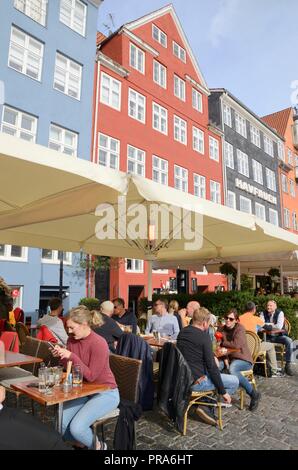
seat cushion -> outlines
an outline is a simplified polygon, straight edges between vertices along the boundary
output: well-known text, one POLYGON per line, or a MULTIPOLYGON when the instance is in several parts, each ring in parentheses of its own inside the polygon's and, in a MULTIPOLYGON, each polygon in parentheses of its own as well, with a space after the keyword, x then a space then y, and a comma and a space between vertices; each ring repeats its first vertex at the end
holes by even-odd
POLYGON ((0 384, 6 388, 11 388, 11 384, 12 385, 24 382, 29 382, 30 380, 33 382, 38 382, 38 380, 34 375, 30 374, 29 376, 25 377, 20 377, 13 379, 9 379, 1 381, 0 384))
POLYGON ((116 408, 99 419, 93 424, 94 425, 92 426, 101 424, 101 423, 106 421, 106 420, 118 417, 120 412, 119 409, 120 408, 116 408))
POLYGON ((32 374, 29 372, 19 367, 8 367, 10 368, 6 368, 0 369, 0 382, 4 380, 9 380, 21 377, 30 377, 32 374))

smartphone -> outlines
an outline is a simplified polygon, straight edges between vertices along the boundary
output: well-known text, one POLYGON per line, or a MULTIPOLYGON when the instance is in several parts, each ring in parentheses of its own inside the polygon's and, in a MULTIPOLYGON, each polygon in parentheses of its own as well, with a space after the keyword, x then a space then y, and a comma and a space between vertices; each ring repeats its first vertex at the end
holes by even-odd
POLYGON ((28 386, 26 387, 31 388, 39 388, 39 386, 38 382, 33 382, 26 385, 28 386))
POLYGON ((55 348, 55 344, 52 343, 48 341, 47 342, 51 349, 54 349, 55 348))

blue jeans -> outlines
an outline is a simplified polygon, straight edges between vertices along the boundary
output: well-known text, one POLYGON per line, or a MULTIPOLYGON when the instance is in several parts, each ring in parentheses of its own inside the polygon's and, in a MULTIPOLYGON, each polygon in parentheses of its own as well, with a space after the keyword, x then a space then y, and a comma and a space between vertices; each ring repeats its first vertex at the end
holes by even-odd
POLYGON ((248 395, 252 395, 253 388, 252 384, 241 374, 241 371, 246 371, 252 369, 252 365, 250 362, 242 360, 236 359, 234 359, 230 364, 229 371, 230 369, 230 374, 235 375, 239 380, 239 385, 243 388, 244 388, 248 395))
POLYGON ((274 343, 284 344, 282 345, 284 345, 286 349, 285 354, 286 362, 291 362, 292 346, 292 339, 287 336, 283 336, 267 335, 267 341, 274 343))
POLYGON ((62 428, 64 440, 74 440, 80 442, 89 448, 92 448, 93 440, 93 435, 91 427, 94 422, 113 410, 117 408, 120 400, 118 388, 110 390, 108 390, 101 393, 80 398, 66 402, 63 407, 63 415, 62 428))
MULTIPOLYGON (((239 386, 239 381, 237 377, 232 375, 222 374, 220 374, 224 387, 225 388, 227 393, 231 395, 235 393, 239 386)), ((215 386, 208 375, 205 377, 207 378, 200 383, 191 386, 192 391, 202 392, 211 390, 215 390, 215 386)))

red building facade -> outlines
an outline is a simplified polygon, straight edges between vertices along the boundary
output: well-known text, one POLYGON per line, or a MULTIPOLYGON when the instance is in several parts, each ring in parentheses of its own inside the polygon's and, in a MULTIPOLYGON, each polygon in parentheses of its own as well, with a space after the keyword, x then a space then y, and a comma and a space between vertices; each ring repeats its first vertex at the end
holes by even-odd
MULTIPOLYGON (((208 100, 209 90, 172 6, 170 5, 125 25, 100 43, 95 73, 93 162, 127 172, 136 173, 160 183, 162 192, 162 185, 168 185, 184 191, 222 204, 223 198, 222 144, 221 131, 209 125, 208 100)), ((147 264, 139 260, 123 260, 116 269, 110 269, 110 297, 120 296, 131 303, 139 297, 147 294, 147 264)), ((213 290, 218 286, 226 287, 225 277, 220 275, 212 275, 189 272, 189 291, 204 290, 213 290)), ((154 271, 153 278, 153 286, 154 290, 175 288, 176 271, 154 271)))

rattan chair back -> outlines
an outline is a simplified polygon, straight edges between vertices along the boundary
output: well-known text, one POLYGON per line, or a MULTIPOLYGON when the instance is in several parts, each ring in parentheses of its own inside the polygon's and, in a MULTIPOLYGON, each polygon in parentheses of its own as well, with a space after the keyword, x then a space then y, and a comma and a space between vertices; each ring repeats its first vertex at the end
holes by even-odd
POLYGON ((138 402, 138 396, 140 373, 142 364, 141 360, 126 357, 114 354, 110 354, 110 366, 115 378, 119 391, 121 399, 129 400, 130 401, 136 403, 138 402))
POLYGON ((246 331, 246 338, 249 349, 253 359, 253 362, 255 362, 258 356, 259 350, 260 352, 260 347, 261 343, 260 339, 257 334, 254 333, 250 331, 246 331))

